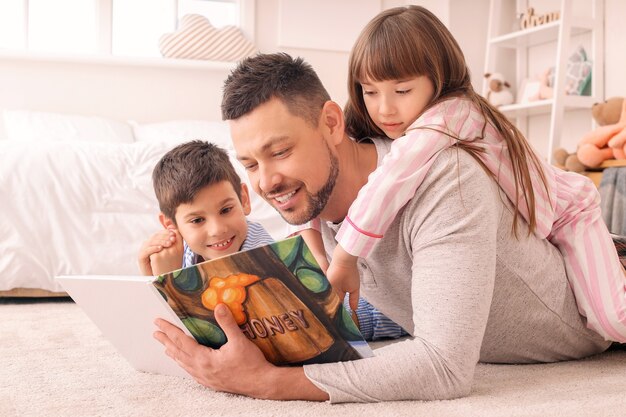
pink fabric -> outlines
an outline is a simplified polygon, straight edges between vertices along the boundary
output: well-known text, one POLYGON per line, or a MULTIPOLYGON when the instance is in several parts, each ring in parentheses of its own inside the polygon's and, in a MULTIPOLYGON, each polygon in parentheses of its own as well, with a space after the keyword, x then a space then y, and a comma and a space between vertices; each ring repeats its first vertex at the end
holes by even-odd
MULTIPOLYGON (((440 151, 453 145, 455 140, 446 135, 426 127, 430 127, 470 141, 486 150, 479 157, 496 178, 500 187, 512 202, 516 199, 512 169, 505 141, 491 124, 486 125, 485 139, 479 139, 485 122, 481 113, 467 99, 455 98, 438 104, 427 111, 412 125, 406 135, 394 141, 381 166, 370 175, 367 183, 359 192, 348 213, 348 221, 344 222, 337 236, 338 241, 346 251, 356 256, 367 257, 378 240, 377 236, 382 236, 403 206, 412 198, 440 151)), ((535 234, 550 241, 562 253, 569 281, 575 295, 580 312, 587 318, 588 326, 608 340, 626 342, 626 279, 608 231, 601 217, 598 191, 589 179, 581 175, 560 170, 540 159, 548 185, 549 197, 537 171, 532 170, 531 174, 535 198, 536 227, 535 234)), ((528 222, 529 214, 522 194, 516 198, 521 214, 528 222)))

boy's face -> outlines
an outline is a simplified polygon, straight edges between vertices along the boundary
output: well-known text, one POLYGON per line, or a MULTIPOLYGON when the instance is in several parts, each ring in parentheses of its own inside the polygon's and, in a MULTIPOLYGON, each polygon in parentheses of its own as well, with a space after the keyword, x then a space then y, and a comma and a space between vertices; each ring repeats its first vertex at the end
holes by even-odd
POLYGON ((251 211, 249 196, 246 185, 242 183, 241 201, 238 197, 231 183, 227 181, 222 181, 205 187, 197 194, 192 202, 178 206, 175 216, 178 229, 181 235, 193 252, 202 256, 205 260, 213 259, 238 252, 247 236, 247 228, 246 217, 251 211))

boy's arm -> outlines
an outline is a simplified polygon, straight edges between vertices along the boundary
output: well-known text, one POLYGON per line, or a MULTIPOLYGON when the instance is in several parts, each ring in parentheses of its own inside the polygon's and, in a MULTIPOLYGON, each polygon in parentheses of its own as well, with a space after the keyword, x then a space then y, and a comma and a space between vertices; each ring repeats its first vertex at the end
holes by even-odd
POLYGON ((139 269, 143 275, 155 276, 178 269, 182 268, 183 244, 183 240, 177 230, 171 229, 164 229, 155 233, 143 243, 139 251, 138 260, 139 269))

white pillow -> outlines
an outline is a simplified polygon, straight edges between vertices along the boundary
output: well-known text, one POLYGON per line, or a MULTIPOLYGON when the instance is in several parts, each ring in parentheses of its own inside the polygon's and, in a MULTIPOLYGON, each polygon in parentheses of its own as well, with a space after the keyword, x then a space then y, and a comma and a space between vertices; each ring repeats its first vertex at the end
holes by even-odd
POLYGON ((7 140, 22 141, 76 141, 122 143, 133 143, 132 128, 126 123, 100 117, 21 110, 4 110, 3 115, 5 132, 7 140))
POLYGON ((213 143, 227 150, 232 150, 233 146, 230 137, 230 132, 227 122, 221 121, 185 120, 175 120, 163 122, 142 124, 133 121, 129 121, 136 141, 154 141, 178 144, 196 139, 208 141, 213 143))

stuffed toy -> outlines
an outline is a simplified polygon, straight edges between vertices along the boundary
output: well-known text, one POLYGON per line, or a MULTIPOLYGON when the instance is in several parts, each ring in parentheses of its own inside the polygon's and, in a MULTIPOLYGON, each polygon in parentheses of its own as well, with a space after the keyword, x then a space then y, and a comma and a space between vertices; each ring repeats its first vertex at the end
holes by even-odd
MULTIPOLYGON (((565 75, 565 93, 568 95, 589 95, 589 90, 591 79, 591 70, 592 64, 587 58, 586 52, 582 46, 579 46, 573 54, 568 59, 565 75)), ((555 67, 550 67, 539 76, 540 87, 537 95, 531 98, 531 100, 540 100, 552 98, 554 94, 553 89, 555 78, 555 67)))
POLYGON ((581 173, 590 169, 586 165, 582 164, 579 160, 576 153, 569 153, 566 149, 562 148, 557 148, 553 153, 553 157, 556 166, 566 171, 581 173))
POLYGON ((553 96, 553 89, 552 85, 550 81, 550 77, 554 70, 554 68, 549 68, 539 77, 540 83, 537 100, 551 99, 553 96))
POLYGON ((487 80, 487 91, 485 97, 489 103, 496 107, 513 103, 514 99, 512 94, 509 89, 510 85, 504 78, 502 74, 498 73, 485 73, 484 76, 487 80))
POLYGON ((613 97, 601 103, 594 104, 592 108, 592 116, 599 126, 595 129, 587 133, 580 141, 576 154, 580 162, 588 167, 599 167, 605 160, 614 159, 626 159, 626 100, 621 97, 613 97))
POLYGON ((581 173, 589 170, 589 167, 580 162, 577 156, 576 152, 570 154, 565 148, 557 148, 553 153, 553 157, 556 166, 566 171, 581 173))

